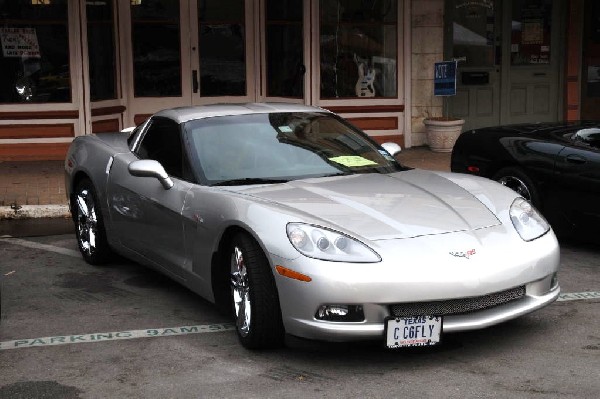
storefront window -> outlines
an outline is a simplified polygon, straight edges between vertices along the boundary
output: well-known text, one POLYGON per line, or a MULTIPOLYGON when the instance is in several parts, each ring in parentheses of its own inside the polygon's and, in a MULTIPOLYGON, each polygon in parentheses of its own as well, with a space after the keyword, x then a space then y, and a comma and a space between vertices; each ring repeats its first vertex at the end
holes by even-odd
POLYGON ((340 98, 397 98, 397 0, 320 0, 320 54, 321 98, 325 99, 340 98))
POLYGON ((545 64, 550 64, 551 32, 551 22, 552 0, 513 0, 512 30, 511 39, 511 65, 518 65, 545 64))
POLYGON ((246 96, 245 27, 244 0, 198 0, 199 31, 200 96, 246 96))
POLYGON ((114 23, 112 5, 111 1, 94 2, 86 2, 88 51, 90 83, 90 96, 92 101, 115 99, 116 97, 115 59, 114 30, 114 23))
POLYGON ((131 6, 134 84, 134 96, 139 97, 157 97, 182 96, 181 77, 181 65, 179 9, 179 2, 170 0, 155 0, 151 1, 132 2, 131 6))
POLYGON ((298 98, 303 98, 303 91, 304 75, 306 70, 303 60, 303 0, 268 0, 266 8, 266 27, 267 87, 267 96, 274 96, 298 98))
POLYGON ((33 2, 29 0, 0 0, 0 38, 2 49, 0 56, 0 103, 26 103, 71 102, 71 81, 69 59, 68 5, 66 0, 54 0, 50 2, 33 2))

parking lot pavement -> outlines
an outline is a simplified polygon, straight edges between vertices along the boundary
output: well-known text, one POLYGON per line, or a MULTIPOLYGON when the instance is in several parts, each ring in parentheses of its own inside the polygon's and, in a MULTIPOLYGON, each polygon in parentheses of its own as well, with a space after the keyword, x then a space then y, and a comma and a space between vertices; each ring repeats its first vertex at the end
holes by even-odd
POLYGON ((600 387, 598 376, 600 365, 600 267, 597 262, 600 248, 570 244, 562 246, 561 301, 520 319, 484 330, 445 336, 443 344, 437 347, 386 352, 379 343, 331 344, 290 341, 291 346, 279 350, 258 352, 245 350, 238 343, 229 319, 218 313, 211 304, 159 274, 123 259, 103 267, 88 266, 78 254, 73 234, 40 237, 0 238, 0 271, 2 275, 2 318, 0 326, 0 398, 38 397, 85 398, 112 397, 246 397, 370 397, 587 398, 597 397, 600 387))

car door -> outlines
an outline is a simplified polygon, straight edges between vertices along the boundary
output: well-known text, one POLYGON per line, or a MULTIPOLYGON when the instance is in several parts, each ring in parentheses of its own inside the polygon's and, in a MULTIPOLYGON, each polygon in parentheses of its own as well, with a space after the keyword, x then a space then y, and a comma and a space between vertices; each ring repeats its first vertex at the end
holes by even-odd
POLYGON ((574 224, 578 231, 596 233, 600 230, 600 174, 600 148, 577 138, 579 131, 569 137, 570 142, 558 155, 556 163, 556 174, 560 192, 559 194, 561 206, 570 222, 574 224))
POLYGON ((115 155, 109 176, 108 195, 111 221, 120 238, 122 244, 173 275, 182 277, 185 266, 189 259, 184 246, 184 234, 182 212, 186 195, 193 186, 193 181, 185 153, 182 148, 181 132, 178 124, 166 118, 153 118, 142 135, 141 140, 134 152, 115 155), (156 178, 132 176, 128 171, 128 164, 139 159, 152 159, 160 162, 175 184, 169 189, 165 189, 156 178))

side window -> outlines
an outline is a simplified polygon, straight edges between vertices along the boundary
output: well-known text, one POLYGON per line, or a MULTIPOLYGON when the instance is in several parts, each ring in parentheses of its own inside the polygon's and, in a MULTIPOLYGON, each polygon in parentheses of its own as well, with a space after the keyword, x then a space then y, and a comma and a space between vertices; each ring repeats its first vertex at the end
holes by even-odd
POLYGON ((155 118, 150 121, 150 125, 147 130, 137 150, 137 155, 142 159, 152 159, 158 161, 164 167, 166 172, 171 176, 189 181, 193 181, 192 175, 187 158, 183 150, 181 138, 181 131, 178 124, 168 119, 160 118, 155 118))

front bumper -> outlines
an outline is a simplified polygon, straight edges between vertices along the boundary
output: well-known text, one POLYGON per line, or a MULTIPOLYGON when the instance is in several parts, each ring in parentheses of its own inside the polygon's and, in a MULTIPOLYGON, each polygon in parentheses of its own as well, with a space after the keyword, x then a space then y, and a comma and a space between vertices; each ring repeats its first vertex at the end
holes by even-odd
MULTIPOLYGON (((555 287, 552 291, 540 296, 526 295, 523 299, 507 304, 484 310, 462 315, 455 315, 443 316, 443 332, 447 333, 480 329, 495 325, 527 314, 551 304, 559 297, 560 287, 555 287)), ((314 320, 291 319, 286 323, 286 328, 291 334, 308 338, 329 341, 344 341, 374 339, 384 339, 384 319, 390 315, 382 306, 381 313, 383 317, 381 322, 375 323, 351 323, 329 322, 314 320)))
POLYGON ((527 242, 502 235, 500 226, 483 230, 477 238, 471 233, 460 233, 378 242, 377 252, 382 255, 383 262, 368 264, 359 264, 328 262, 302 257, 292 260, 272 256, 271 261, 310 276, 313 281, 306 283, 275 274, 286 333, 300 337, 329 341, 345 341, 371 339, 383 339, 385 318, 392 316, 390 306, 394 304, 435 301, 483 296, 525 285, 525 295, 521 298, 496 306, 463 314, 444 315, 443 329, 446 333, 484 328, 516 318, 546 306, 556 300, 560 292, 558 282, 552 282, 559 268, 560 258, 558 243, 552 232, 532 242, 527 242), (365 319, 361 322, 323 321, 314 316, 320 305, 359 305, 363 307, 365 319), (467 259, 447 255, 459 244, 466 248, 475 247, 477 256, 467 259), (489 240, 500 242, 493 246, 489 240))

